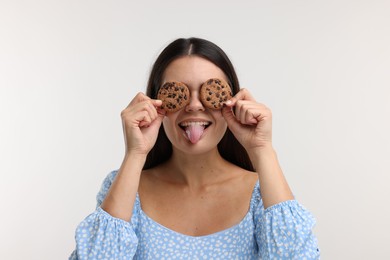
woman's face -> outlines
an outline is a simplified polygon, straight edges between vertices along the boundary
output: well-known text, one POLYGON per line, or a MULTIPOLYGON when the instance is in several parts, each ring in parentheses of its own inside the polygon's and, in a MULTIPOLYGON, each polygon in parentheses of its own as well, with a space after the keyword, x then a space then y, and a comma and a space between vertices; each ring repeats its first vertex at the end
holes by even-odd
POLYGON ((228 81, 222 70, 211 62, 198 56, 184 56, 173 61, 166 69, 163 78, 162 84, 169 81, 178 81, 187 85, 190 91, 190 103, 184 108, 176 112, 168 112, 163 121, 164 129, 168 138, 172 142, 173 148, 188 153, 200 153, 209 151, 216 148, 227 129, 227 124, 221 113, 221 110, 211 110, 204 107, 199 98, 199 92, 202 84, 211 78, 220 78, 228 81))

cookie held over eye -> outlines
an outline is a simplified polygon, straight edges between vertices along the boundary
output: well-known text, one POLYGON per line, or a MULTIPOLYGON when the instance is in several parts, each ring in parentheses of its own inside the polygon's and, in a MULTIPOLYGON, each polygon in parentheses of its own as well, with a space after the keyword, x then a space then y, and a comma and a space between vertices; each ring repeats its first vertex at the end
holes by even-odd
POLYGON ((215 78, 213 78, 208 80, 201 86, 200 93, 200 98, 204 106, 211 109, 222 109, 224 103, 230 99, 232 98, 232 92, 231 88, 228 84, 228 83, 221 79, 215 78))
POLYGON ((158 99, 162 100, 162 104, 161 108, 167 111, 168 112, 175 112, 185 107, 190 101, 190 93, 188 88, 184 83, 171 81, 173 82, 167 82, 162 86, 160 88, 157 95, 157 99, 158 99))

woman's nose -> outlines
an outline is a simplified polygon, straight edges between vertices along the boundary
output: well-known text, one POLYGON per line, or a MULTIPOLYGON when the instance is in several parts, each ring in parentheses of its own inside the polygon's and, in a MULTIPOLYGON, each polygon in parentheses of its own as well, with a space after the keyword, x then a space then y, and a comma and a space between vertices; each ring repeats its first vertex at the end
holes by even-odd
POLYGON ((199 98, 199 92, 192 92, 190 98, 190 103, 185 107, 185 111, 189 112, 200 111, 204 111, 205 109, 202 103, 199 98))

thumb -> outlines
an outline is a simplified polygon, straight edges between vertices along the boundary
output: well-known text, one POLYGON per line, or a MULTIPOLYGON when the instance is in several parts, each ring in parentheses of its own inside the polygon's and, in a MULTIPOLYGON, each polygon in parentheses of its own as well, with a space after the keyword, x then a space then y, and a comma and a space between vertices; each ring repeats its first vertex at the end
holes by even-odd
POLYGON ((157 118, 154 120, 157 121, 160 125, 163 120, 165 116, 166 112, 164 109, 161 109, 162 101, 163 100, 156 100, 151 100, 153 105, 154 105, 157 112, 157 118))
POLYGON ((157 112, 157 116, 155 120, 151 123, 154 124, 158 124, 160 126, 165 116, 166 113, 167 112, 159 107, 156 107, 157 112))
POLYGON ((238 127, 240 123, 237 121, 232 109, 232 107, 230 107, 224 106, 222 109, 222 114, 226 121, 229 128, 230 129, 233 131, 238 127))

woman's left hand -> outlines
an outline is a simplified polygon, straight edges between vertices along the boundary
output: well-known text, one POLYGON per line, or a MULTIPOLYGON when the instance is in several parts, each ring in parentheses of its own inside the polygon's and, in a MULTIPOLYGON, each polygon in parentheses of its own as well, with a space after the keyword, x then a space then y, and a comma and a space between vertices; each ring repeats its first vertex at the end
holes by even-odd
POLYGON ((272 115, 271 110, 264 105, 256 102, 247 89, 241 89, 233 98, 228 101, 222 110, 222 114, 227 122, 229 128, 234 135, 244 148, 249 151, 259 148, 262 148, 272 146, 272 115))

